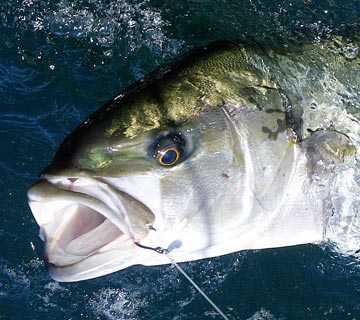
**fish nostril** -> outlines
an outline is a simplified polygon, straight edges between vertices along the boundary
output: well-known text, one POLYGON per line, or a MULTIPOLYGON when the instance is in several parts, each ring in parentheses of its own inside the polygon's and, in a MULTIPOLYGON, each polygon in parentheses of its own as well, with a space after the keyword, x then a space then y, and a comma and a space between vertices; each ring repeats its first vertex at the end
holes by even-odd
POLYGON ((79 179, 77 178, 66 178, 72 183, 73 183, 77 181, 79 179))

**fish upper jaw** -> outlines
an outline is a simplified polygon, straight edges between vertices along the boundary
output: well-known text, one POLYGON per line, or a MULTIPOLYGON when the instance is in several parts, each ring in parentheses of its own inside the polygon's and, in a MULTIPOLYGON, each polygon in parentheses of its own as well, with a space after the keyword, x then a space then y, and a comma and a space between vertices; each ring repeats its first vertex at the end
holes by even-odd
POLYGON ((49 176, 45 176, 31 187, 28 192, 29 205, 40 228, 40 235, 45 242, 46 257, 52 276, 58 281, 76 281, 95 277, 122 269, 130 265, 139 263, 146 257, 142 254, 137 254, 139 249, 134 242, 140 241, 153 231, 155 219, 154 211, 157 211, 159 202, 154 201, 154 195, 158 193, 154 185, 151 193, 147 190, 148 185, 153 185, 154 181, 148 182, 147 177, 111 178, 69 177, 49 176), (103 268, 99 268, 99 264, 107 265, 103 268), (145 201, 137 200, 144 196, 145 201), (91 269, 92 264, 96 269, 91 269), (140 179, 143 183, 139 184, 140 179))

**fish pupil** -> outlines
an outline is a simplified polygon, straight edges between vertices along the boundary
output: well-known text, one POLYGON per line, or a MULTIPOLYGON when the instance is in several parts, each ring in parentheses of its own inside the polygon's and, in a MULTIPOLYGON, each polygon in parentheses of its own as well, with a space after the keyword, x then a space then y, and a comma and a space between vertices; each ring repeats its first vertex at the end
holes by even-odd
POLYGON ((161 159, 162 163, 166 165, 170 165, 177 161, 178 155, 178 154, 175 150, 171 149, 172 150, 167 150, 163 155, 161 159))
POLYGON ((170 167, 176 164, 181 160, 185 152, 186 142, 180 132, 165 132, 158 137, 155 142, 153 146, 150 150, 152 158, 155 158, 160 165, 170 167))

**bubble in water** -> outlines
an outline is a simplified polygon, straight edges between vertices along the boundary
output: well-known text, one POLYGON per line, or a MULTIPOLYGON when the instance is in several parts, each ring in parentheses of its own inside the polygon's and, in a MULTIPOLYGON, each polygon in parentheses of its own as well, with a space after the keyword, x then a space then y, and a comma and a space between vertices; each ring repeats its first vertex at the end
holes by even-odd
POLYGON ((347 59, 355 59, 357 57, 358 51, 358 47, 352 44, 353 43, 348 43, 350 44, 345 45, 342 50, 344 55, 347 59))
POLYGON ((93 294, 91 298, 88 301, 88 305, 95 316, 102 318, 106 316, 106 319, 134 319, 137 313, 138 309, 147 304, 145 298, 140 298, 140 294, 135 291, 128 292, 124 290, 111 288, 104 288, 93 294))

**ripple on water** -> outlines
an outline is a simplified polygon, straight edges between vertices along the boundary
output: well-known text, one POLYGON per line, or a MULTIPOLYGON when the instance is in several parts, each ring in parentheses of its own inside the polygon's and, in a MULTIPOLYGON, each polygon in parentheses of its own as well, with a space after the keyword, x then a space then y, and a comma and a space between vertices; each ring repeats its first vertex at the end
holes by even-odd
POLYGON ((29 67, 23 67, 17 66, 13 64, 4 64, 0 63, 0 90, 8 90, 12 89, 18 94, 24 94, 22 95, 32 94, 40 91, 44 89, 50 83, 50 79, 44 79, 44 75, 37 72, 33 69, 29 67))
POLYGON ((2 152, 0 155, 0 168, 7 174, 34 180, 39 172, 49 163, 55 151, 65 137, 69 134, 70 128, 75 127, 80 123, 84 116, 83 111, 79 111, 78 107, 71 105, 58 106, 54 101, 52 109, 45 113, 34 115, 29 115, 24 113, 10 112, 0 114, 0 138, 2 142, 2 152), (33 154, 35 149, 37 154, 42 154, 41 158, 33 154))

